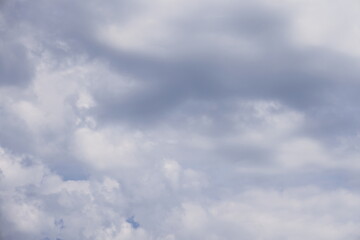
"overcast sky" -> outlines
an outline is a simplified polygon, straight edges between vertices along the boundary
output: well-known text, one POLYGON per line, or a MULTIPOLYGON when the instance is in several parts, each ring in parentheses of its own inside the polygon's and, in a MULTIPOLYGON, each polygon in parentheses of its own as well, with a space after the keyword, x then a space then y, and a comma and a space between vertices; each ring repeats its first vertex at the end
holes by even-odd
POLYGON ((360 93, 360 2, 356 0, 339 1, 335 0, 107 0, 1 0, 0 5, 0 240, 289 240, 360 240, 360 93))

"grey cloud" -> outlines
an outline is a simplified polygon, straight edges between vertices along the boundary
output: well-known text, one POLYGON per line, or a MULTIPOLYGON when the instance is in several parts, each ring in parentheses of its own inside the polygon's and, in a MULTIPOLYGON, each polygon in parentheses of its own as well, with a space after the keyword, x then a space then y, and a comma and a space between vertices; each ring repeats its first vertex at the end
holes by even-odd
POLYGON ((132 3, 126 3, 123 1, 110 1, 105 3, 97 0, 87 1, 87 5, 80 2, 74 2, 67 0, 59 0, 50 2, 42 0, 37 0, 32 2, 10 1, 6 1, 4 5, 4 13, 10 22, 14 24, 23 24, 33 30, 32 37, 36 37, 40 44, 45 44, 48 50, 56 49, 57 41, 64 41, 68 44, 72 44, 79 48, 87 38, 92 38, 95 28, 113 19, 124 21, 133 13, 137 5, 136 1, 132 3))
MULTIPOLYGON (((246 98, 264 98, 281 100, 286 104, 297 107, 307 107, 323 100, 322 94, 333 82, 328 75, 324 76, 305 68, 306 61, 322 61, 311 53, 298 52, 287 39, 287 30, 286 19, 280 17, 279 13, 273 12, 261 6, 230 6, 224 10, 210 9, 210 13, 201 15, 197 12, 186 19, 179 22, 174 20, 168 24, 174 29, 172 38, 166 44, 170 56, 164 59, 139 53, 116 50, 98 42, 94 37, 92 26, 93 19, 104 19, 102 15, 89 7, 83 8, 76 6, 69 7, 69 3, 60 1, 55 4, 35 4, 34 8, 39 16, 49 20, 44 23, 32 19, 36 26, 43 26, 48 31, 44 34, 63 40, 74 47, 71 51, 83 51, 87 55, 107 61, 119 73, 133 76, 145 85, 140 91, 132 94, 124 100, 118 100, 116 96, 112 96, 105 92, 94 93, 99 103, 98 115, 108 119, 124 119, 128 118, 132 121, 141 119, 148 121, 155 119, 176 107, 189 97, 209 100, 236 96, 246 98), (239 41, 244 40, 252 42, 261 52, 261 56, 249 60, 247 56, 236 56, 228 53, 232 51, 221 39, 209 40, 208 34, 229 37, 234 37, 239 41)), ((136 16, 136 7, 131 10, 136 16)), ((119 23, 126 22, 125 16, 119 23)), ((32 18, 35 14, 27 15, 32 18)))
MULTIPOLYGON (((355 133, 359 127, 356 120, 354 111, 343 112, 347 115, 341 118, 343 106, 353 106, 358 98, 354 90, 359 87, 356 79, 359 74, 357 64, 350 58, 341 54, 318 48, 301 49, 292 44, 287 38, 286 26, 282 26, 275 21, 276 26, 283 30, 278 32, 267 32, 267 28, 258 29, 262 34, 256 35, 255 40, 262 51, 260 56, 253 59, 244 56, 232 56, 220 50, 218 46, 222 42, 211 43, 209 47, 190 55, 193 49, 202 48, 202 44, 207 42, 206 34, 188 50, 179 48, 188 53, 185 57, 177 53, 164 60, 108 49, 109 47, 94 45, 101 48, 99 57, 106 60, 118 71, 132 76, 142 84, 142 88, 131 93, 126 97, 119 97, 120 93, 94 90, 94 95, 98 104, 93 113, 103 120, 118 121, 143 126, 152 123, 161 121, 189 99, 207 101, 210 105, 226 99, 253 99, 274 100, 305 113, 309 120, 310 131, 321 137, 333 131, 334 136, 355 133), (323 114, 317 109, 334 109, 323 114), (349 127, 349 131, 344 132, 343 124, 349 127)), ((179 38, 190 37, 194 33, 191 28, 179 38)), ((254 37, 253 33, 239 30, 246 37, 254 37)), ((201 28, 197 28, 200 33, 195 33, 201 35, 201 28)), ((175 50, 178 45, 171 45, 175 50)), ((180 47, 182 43, 176 42, 180 47)))
POLYGON ((30 60, 28 56, 26 48, 22 45, 14 42, 6 41, 0 39, 0 86, 26 86, 31 80, 34 74, 34 70, 30 60))
MULTIPOLYGON (((132 126, 151 128, 156 124, 167 123, 175 125, 182 117, 199 112, 216 118, 217 133, 231 132, 231 124, 217 117, 232 111, 231 102, 235 100, 274 100, 306 114, 307 118, 306 134, 317 136, 351 134, 359 128, 354 116, 356 110, 343 111, 345 116, 341 118, 339 112, 345 104, 353 104, 356 94, 347 94, 359 85, 354 80, 358 74, 353 59, 322 49, 301 49, 294 45, 289 38, 285 14, 271 10, 260 4, 211 5, 206 13, 201 14, 202 8, 190 13, 183 19, 172 19, 168 24, 172 30, 171 37, 165 44, 167 54, 165 58, 146 53, 115 49, 99 41, 95 36, 95 26, 115 18, 120 27, 131 17, 137 16, 138 6, 120 3, 121 15, 118 20, 107 4, 103 5, 103 12, 92 8, 100 2, 92 1, 87 5, 73 4, 67 1, 56 1, 52 3, 38 1, 31 6, 24 4, 9 3, 9 8, 14 12, 14 20, 22 21, 39 30, 42 44, 61 60, 62 56, 85 55, 90 59, 101 60, 108 64, 120 76, 131 76, 141 86, 123 96, 115 87, 106 88, 101 85, 102 79, 90 89, 98 105, 88 113, 97 117, 101 126, 106 122, 125 124, 132 126), (230 45, 220 37, 251 42, 258 52, 249 55, 236 52, 236 47, 230 45), (55 41, 64 41, 70 48, 61 52, 56 46, 55 41), (189 101, 203 103, 201 108, 189 106, 189 101), (213 105, 217 106, 216 110, 209 110, 213 105)), ((223 147, 232 156, 240 155, 230 147, 223 147)), ((251 154, 245 146, 245 154, 251 154)))
MULTIPOLYGON (((103 119, 133 122, 152 122, 162 118, 189 98, 202 99, 211 102, 234 97, 249 99, 259 98, 279 100, 285 104, 304 111, 328 104, 335 106, 330 97, 339 93, 339 79, 352 79, 357 76, 356 66, 347 66, 348 70, 342 71, 350 60, 343 56, 318 49, 298 49, 288 38, 288 27, 285 15, 257 4, 228 6, 211 5, 206 13, 200 14, 203 9, 191 13, 184 19, 173 19, 168 23, 172 28, 172 38, 166 43, 169 56, 165 59, 150 55, 113 49, 96 40, 94 34, 95 19, 100 23, 106 23, 106 18, 114 18, 108 4, 103 6, 109 16, 104 15, 104 12, 94 10, 90 6, 98 4, 95 0, 83 8, 63 0, 50 4, 39 1, 30 8, 38 14, 26 13, 24 4, 20 9, 23 21, 28 21, 38 28, 45 30, 44 34, 50 37, 52 41, 61 40, 73 47, 67 54, 79 53, 107 61, 118 73, 132 76, 144 85, 141 89, 130 94, 125 98, 118 98, 116 91, 109 93, 95 89, 94 94, 99 105, 94 114, 103 119), (209 35, 233 37, 238 41, 247 40, 260 49, 260 56, 244 56, 233 54, 232 46, 228 46, 220 39, 210 40, 209 35), (313 65, 320 65, 320 69, 314 69, 313 65)), ((118 24, 124 24, 131 14, 136 15, 139 8, 136 4, 130 5, 120 3, 119 9, 127 9, 129 13, 121 12, 118 24)), ((347 92, 356 87, 356 82, 341 90, 347 92)), ((350 101, 349 95, 338 101, 350 101)))
POLYGON ((32 79, 34 75, 34 66, 31 61, 27 47, 24 44, 21 39, 22 35, 19 31, 22 27, 9 18, 6 5, 7 1, 5 2, 0 2, 0 35, 1 33, 0 42, 0 87, 9 86, 13 86, 26 87, 32 79))
MULTIPOLYGON (((149 44, 149 49, 117 47, 99 39, 98 30, 111 24, 125 31, 127 23, 138 20, 152 22, 153 18, 142 19, 151 7, 143 2, 103 1, 94 0, 82 2, 40 0, 36 1, 7 1, 5 14, 8 24, 26 26, 13 36, 29 37, 36 43, 30 54, 41 71, 29 89, 20 89, 25 96, 34 95, 33 99, 4 91, 5 100, 0 107, 0 151, 0 168, 1 238, 7 239, 158 239, 164 240, 209 238, 288 239, 296 235, 308 239, 330 239, 349 239, 359 233, 354 209, 358 209, 358 169, 356 162, 358 150, 337 152, 324 143, 342 136, 353 136, 359 128, 357 114, 358 60, 320 47, 301 47, 293 42, 289 34, 288 15, 257 1, 252 4, 210 1, 208 5, 185 5, 185 11, 164 19, 165 37, 157 41, 161 51, 149 44), (93 107, 78 103, 81 95, 88 93, 95 103, 93 107), (23 119, 10 109, 21 101, 28 103, 20 114, 23 119), (258 226, 263 227, 269 235, 263 235, 258 226), (128 80, 134 84, 134 88, 125 86, 128 80), (34 220, 24 222, 24 214, 34 220)), ((33 67, 29 62, 27 48, 19 42, 4 41, 4 60, 11 55, 19 65, 15 77, 12 63, 1 74, 12 76, 17 87, 30 82, 33 67)), ((13 84, 3 81, 2 86, 13 84)))
POLYGON ((0 108, 0 115, 2 116, 0 120, 1 131, 0 132, 0 145, 15 152, 19 153, 23 152, 32 153, 33 151, 34 144, 31 134, 24 121, 13 114, 7 109, 0 108))
MULTIPOLYGON (((141 55, 137 53, 119 51, 97 43, 90 44, 87 52, 107 61, 119 72, 132 76, 144 85, 140 90, 130 93, 128 97, 119 99, 116 92, 110 93, 95 90, 94 94, 99 106, 96 114, 106 119, 116 119, 134 121, 150 121, 157 118, 162 119, 165 114, 191 98, 212 102, 227 98, 260 99, 269 99, 278 100, 285 104, 306 112, 319 106, 333 103, 329 102, 331 96, 338 92, 340 83, 339 78, 346 78, 349 83, 357 73, 356 66, 349 67, 350 75, 346 72, 339 76, 335 76, 344 66, 347 58, 338 54, 331 54, 320 49, 297 49, 287 38, 287 26, 278 21, 269 21, 272 13, 268 12, 267 17, 250 11, 251 19, 235 19, 233 28, 224 32, 217 32, 207 26, 215 23, 206 21, 194 29, 187 24, 184 31, 179 30, 179 35, 174 34, 174 38, 170 56, 165 59, 160 59, 155 56, 141 55), (256 56, 252 59, 245 56, 235 56, 223 51, 220 40, 208 43, 206 31, 220 35, 249 39, 257 44, 261 50, 260 56, 256 56), (200 40, 191 38, 195 34, 200 36, 200 40), (320 65, 320 69, 315 69, 313 65, 320 65), (271 32, 272 27, 280 30, 271 32), (183 52, 175 52, 178 47, 183 52), (184 40, 185 45, 180 41, 175 39, 184 40), (185 56, 180 53, 186 52, 185 56)), ((220 19, 216 24, 222 26, 231 25, 220 19)), ((344 91, 348 91, 358 85, 352 82, 344 91)), ((194 17, 190 20, 199 25, 198 18, 194 17)), ((234 12, 233 18, 237 17, 234 12)))

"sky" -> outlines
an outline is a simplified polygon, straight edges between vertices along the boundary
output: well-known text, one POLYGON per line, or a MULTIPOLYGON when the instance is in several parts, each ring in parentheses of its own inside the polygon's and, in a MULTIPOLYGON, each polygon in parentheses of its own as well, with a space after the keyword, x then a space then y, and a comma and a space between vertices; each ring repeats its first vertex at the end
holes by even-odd
POLYGON ((360 240, 360 108, 360 79, 360 2, 356 0, 339 1, 333 0, 135 0, 131 1, 115 0, 1 0, 0 5, 0 240, 239 240, 360 240))

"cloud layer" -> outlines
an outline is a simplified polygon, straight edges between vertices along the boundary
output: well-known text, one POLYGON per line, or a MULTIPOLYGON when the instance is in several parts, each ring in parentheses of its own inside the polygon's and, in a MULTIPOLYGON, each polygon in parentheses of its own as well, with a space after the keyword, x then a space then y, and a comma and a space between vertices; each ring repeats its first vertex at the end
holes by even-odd
POLYGON ((357 15, 358 2, 270 0, 244 1, 142 1, 80 1, 56 0, 15 1, 0 1, 0 239, 58 240, 75 239, 111 240, 254 239, 358 239, 360 235, 357 211, 360 207, 359 180, 359 111, 357 106, 359 82, 359 59, 357 15))

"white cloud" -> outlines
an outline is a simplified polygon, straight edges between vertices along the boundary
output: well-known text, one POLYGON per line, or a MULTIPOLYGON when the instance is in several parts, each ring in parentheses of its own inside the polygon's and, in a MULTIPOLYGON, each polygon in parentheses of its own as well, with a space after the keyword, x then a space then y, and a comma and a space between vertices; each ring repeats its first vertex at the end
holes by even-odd
POLYGON ((97 0, 74 3, 66 0, 47 1, 5 1, 0 9, 0 70, 5 69, 0 77, 0 239, 54 240, 59 239, 134 240, 231 239, 322 239, 327 240, 356 239, 360 237, 358 212, 360 196, 358 192, 359 150, 356 96, 358 71, 347 65, 346 75, 338 57, 356 65, 355 61, 347 55, 358 56, 356 20, 356 3, 352 1, 342 4, 332 1, 256 1, 252 3, 228 1, 137 1, 130 3, 111 1, 105 3, 97 0), (334 67, 318 72, 324 58, 334 67), (327 53, 312 53, 313 48, 327 53))
POLYGON ((334 51, 339 51, 354 57, 360 56, 360 49, 357 43, 360 41, 360 26, 356 20, 358 17, 358 10, 360 6, 358 1, 349 1, 345 2, 317 0, 313 1, 308 0, 304 1, 291 1, 276 1, 283 6, 287 6, 286 11, 290 11, 290 19, 292 27, 291 32, 292 36, 297 43, 314 47, 321 47, 330 49, 334 51))

